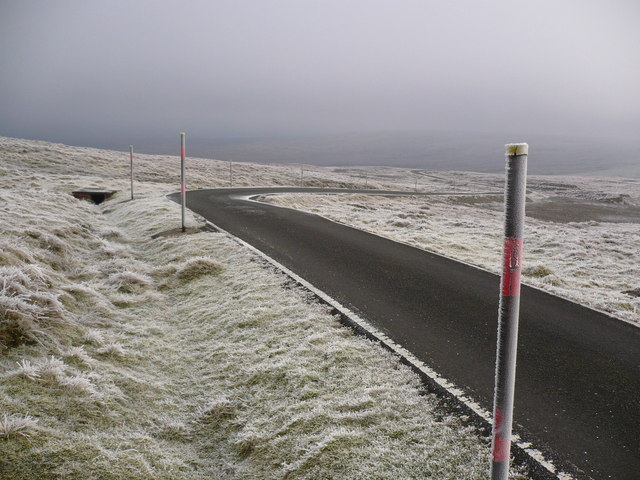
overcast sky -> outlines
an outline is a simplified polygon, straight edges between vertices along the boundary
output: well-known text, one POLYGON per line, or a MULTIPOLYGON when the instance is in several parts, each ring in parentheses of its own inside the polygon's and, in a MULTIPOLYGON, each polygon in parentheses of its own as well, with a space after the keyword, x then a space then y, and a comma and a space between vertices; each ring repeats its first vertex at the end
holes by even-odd
POLYGON ((284 0, 176 1, 98 0, 0 0, 0 135, 68 141, 74 138, 100 138, 112 135, 173 135, 181 130, 200 137, 299 135, 392 130, 480 131, 571 135, 636 136, 640 129, 640 0, 284 0))

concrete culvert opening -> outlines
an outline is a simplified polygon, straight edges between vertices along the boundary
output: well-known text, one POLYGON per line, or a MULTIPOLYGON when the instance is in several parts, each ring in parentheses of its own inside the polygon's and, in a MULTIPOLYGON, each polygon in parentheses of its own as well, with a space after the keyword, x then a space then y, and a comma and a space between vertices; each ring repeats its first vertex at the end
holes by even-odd
POLYGON ((72 191, 72 194, 75 198, 87 200, 91 201, 96 204, 99 204, 108 199, 112 197, 118 190, 108 190, 86 189, 72 191))

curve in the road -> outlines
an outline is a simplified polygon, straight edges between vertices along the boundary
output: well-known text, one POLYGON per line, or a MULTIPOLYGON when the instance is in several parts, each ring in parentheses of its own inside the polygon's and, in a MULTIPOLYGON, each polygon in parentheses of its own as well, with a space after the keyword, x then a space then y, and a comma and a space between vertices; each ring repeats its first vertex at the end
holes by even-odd
MULTIPOLYGON (((335 193, 368 193, 334 189, 266 188, 191 191, 187 195, 187 204, 190 209, 265 253, 364 318, 433 369, 466 390, 484 409, 491 410, 493 389, 499 278, 495 275, 459 262, 330 221, 319 216, 247 200, 252 195, 297 192, 335 193)), ((590 309, 533 288, 522 286, 518 363, 514 419, 516 426, 544 452, 552 456, 579 478, 639 480, 640 401, 640 329, 590 309)))

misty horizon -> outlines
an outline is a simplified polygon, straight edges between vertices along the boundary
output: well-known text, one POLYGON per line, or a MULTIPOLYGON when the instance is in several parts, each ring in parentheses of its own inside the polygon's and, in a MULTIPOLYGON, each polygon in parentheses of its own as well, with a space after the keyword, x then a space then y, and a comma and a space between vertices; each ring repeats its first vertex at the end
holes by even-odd
MULTIPOLYGON (((326 166, 382 166, 431 170, 449 170, 497 173, 504 169, 504 144, 513 141, 527 141, 530 145, 529 173, 543 175, 604 175, 640 177, 640 168, 635 143, 629 139, 625 142, 590 138, 534 135, 523 138, 493 133, 421 132, 404 131, 400 132, 375 132, 297 137, 207 138, 186 136, 187 156, 235 162, 326 166)), ((58 143, 120 151, 128 158, 129 145, 133 145, 135 154, 179 155, 179 134, 155 137, 133 137, 101 139, 56 139, 58 143)))
POLYGON ((544 173, 567 173, 586 163, 590 172, 638 164, 632 144, 640 128, 640 29, 640 3, 628 0, 540 2, 490 0, 481 4, 468 0, 452 3, 411 0, 369 0, 311 2, 288 0, 253 2, 188 0, 179 4, 150 0, 94 2, 24 0, 0 4, 0 59, 4 69, 0 81, 0 135, 125 150, 132 142, 148 153, 171 153, 175 134, 186 131, 192 154, 243 161, 336 164, 388 163, 413 167, 445 164, 467 169, 493 170, 487 162, 509 141, 526 141, 544 155, 544 173))

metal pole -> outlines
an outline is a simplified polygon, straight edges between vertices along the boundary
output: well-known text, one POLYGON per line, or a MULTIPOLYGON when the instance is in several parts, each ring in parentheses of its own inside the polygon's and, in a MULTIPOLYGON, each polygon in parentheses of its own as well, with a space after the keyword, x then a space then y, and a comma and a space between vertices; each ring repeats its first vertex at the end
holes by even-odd
POLYGON ((301 175, 300 179, 301 179, 300 181, 302 187, 304 185, 303 180, 304 171, 304 167, 305 166, 301 165, 301 175))
POLYGON ((528 147, 526 143, 506 144, 505 222, 505 228, 498 328, 494 401, 494 415, 492 445, 492 457, 491 480, 507 480, 509 470, 516 364, 522 259, 528 147))
POLYGON ((134 179, 133 168, 133 145, 131 145, 130 148, 130 178, 131 176, 130 182, 131 196, 131 200, 134 200, 134 182, 133 177, 134 179))
POLYGON ((186 231, 185 221, 186 209, 186 193, 185 170, 186 147, 185 144, 185 133, 180 133, 181 147, 180 153, 181 155, 181 194, 182 216, 181 226, 182 232, 186 231))
POLYGON ((230 186, 233 187, 233 174, 232 163, 230 160, 229 164, 230 182, 230 186))

